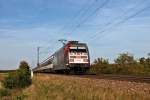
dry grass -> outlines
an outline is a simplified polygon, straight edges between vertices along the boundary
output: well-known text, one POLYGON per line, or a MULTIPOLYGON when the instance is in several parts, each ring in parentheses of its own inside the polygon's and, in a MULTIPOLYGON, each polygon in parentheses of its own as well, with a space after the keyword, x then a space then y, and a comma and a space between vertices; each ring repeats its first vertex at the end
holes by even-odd
POLYGON ((0 73, 0 81, 4 80, 5 77, 8 76, 8 73, 0 73))
POLYGON ((1 73, 0 74, 0 90, 2 87, 2 85, 1 81, 4 80, 5 74, 1 73))
POLYGON ((23 91, 23 95, 24 94, 29 96, 24 99, 29 100, 150 100, 150 84, 142 83, 127 82, 117 81, 98 79, 92 79, 75 77, 71 77, 56 75, 45 75, 41 74, 43 75, 36 75, 33 79, 33 85, 23 91))
POLYGON ((5 75, 0 73, 0 81, 4 80, 5 75))

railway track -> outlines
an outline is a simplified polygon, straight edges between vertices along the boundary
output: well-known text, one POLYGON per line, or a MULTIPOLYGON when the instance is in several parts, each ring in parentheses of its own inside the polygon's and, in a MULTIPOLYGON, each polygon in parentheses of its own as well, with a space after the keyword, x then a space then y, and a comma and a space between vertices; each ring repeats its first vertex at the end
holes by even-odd
POLYGON ((57 75, 61 76, 74 77, 86 78, 97 79, 102 79, 113 80, 124 81, 135 82, 146 83, 150 84, 150 76, 142 77, 144 76, 136 76, 122 75, 118 75, 104 74, 97 75, 93 74, 89 74, 75 75, 71 75, 59 74, 55 74, 49 73, 51 74, 47 73, 43 73, 41 74, 48 75, 57 75))
POLYGON ((150 84, 150 76, 135 76, 123 75, 119 75, 105 74, 98 74, 100 75, 92 74, 84 74, 72 75, 68 74, 70 75, 63 74, 49 73, 43 73, 41 74, 50 75, 57 75, 61 76, 74 77, 86 78, 97 79, 104 79, 111 80, 122 81, 135 82, 146 83, 150 84))
POLYGON ((124 81, 137 82, 146 83, 150 83, 150 76, 145 77, 139 76, 135 76, 121 75, 113 75, 105 74, 102 74, 98 75, 71 75, 71 76, 84 78, 88 78, 101 79, 115 80, 124 81))

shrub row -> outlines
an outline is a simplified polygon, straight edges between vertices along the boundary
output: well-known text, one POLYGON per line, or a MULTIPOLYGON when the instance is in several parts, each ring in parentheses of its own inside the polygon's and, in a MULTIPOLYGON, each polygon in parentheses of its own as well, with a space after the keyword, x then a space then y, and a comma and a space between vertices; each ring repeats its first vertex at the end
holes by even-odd
POLYGON ((89 73, 102 74, 116 74, 131 75, 150 75, 150 68, 144 66, 140 64, 132 65, 121 65, 113 64, 110 64, 106 65, 92 65, 89 71, 89 73))
POLYGON ((89 72, 89 73, 102 74, 124 74, 131 75, 129 74, 136 75, 150 75, 150 55, 149 53, 148 58, 145 58, 143 57, 137 60, 134 59, 134 56, 128 53, 123 53, 119 55, 118 58, 115 59, 113 64, 110 64, 108 60, 109 59, 99 58, 95 59, 93 64, 92 64, 90 69, 89 72))

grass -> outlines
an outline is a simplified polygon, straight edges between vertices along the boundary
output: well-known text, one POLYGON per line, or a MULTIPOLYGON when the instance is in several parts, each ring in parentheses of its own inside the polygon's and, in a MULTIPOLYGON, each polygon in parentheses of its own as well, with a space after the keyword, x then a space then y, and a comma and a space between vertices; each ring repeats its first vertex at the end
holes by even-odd
POLYGON ((10 95, 10 94, 9 90, 5 89, 2 89, 1 87, 0 92, 0 97, 6 96, 10 95))
POLYGON ((49 76, 45 75, 38 75, 33 78, 33 85, 23 91, 23 94, 27 94, 28 96, 24 99, 29 100, 149 100, 150 98, 150 84, 125 82, 105 80, 95 80, 83 78, 71 77, 61 76, 53 75, 49 76))
POLYGON ((54 75, 40 74, 36 74, 33 79, 33 83, 31 86, 24 89, 19 89, 8 91, 2 91, 4 96, 2 99, 3 100, 150 100, 150 84, 143 83, 127 82, 100 79, 79 78, 80 77, 71 77, 59 75, 54 75), (11 94, 8 93, 10 92, 11 94))

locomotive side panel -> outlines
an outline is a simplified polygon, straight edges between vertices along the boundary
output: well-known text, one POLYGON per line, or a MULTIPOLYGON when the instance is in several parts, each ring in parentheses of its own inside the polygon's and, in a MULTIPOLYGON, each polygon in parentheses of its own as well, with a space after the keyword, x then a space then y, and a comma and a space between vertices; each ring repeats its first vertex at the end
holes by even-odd
POLYGON ((54 70, 58 70, 65 69, 65 66, 64 59, 65 61, 64 56, 64 49, 62 47, 61 49, 57 51, 54 55, 54 70))

